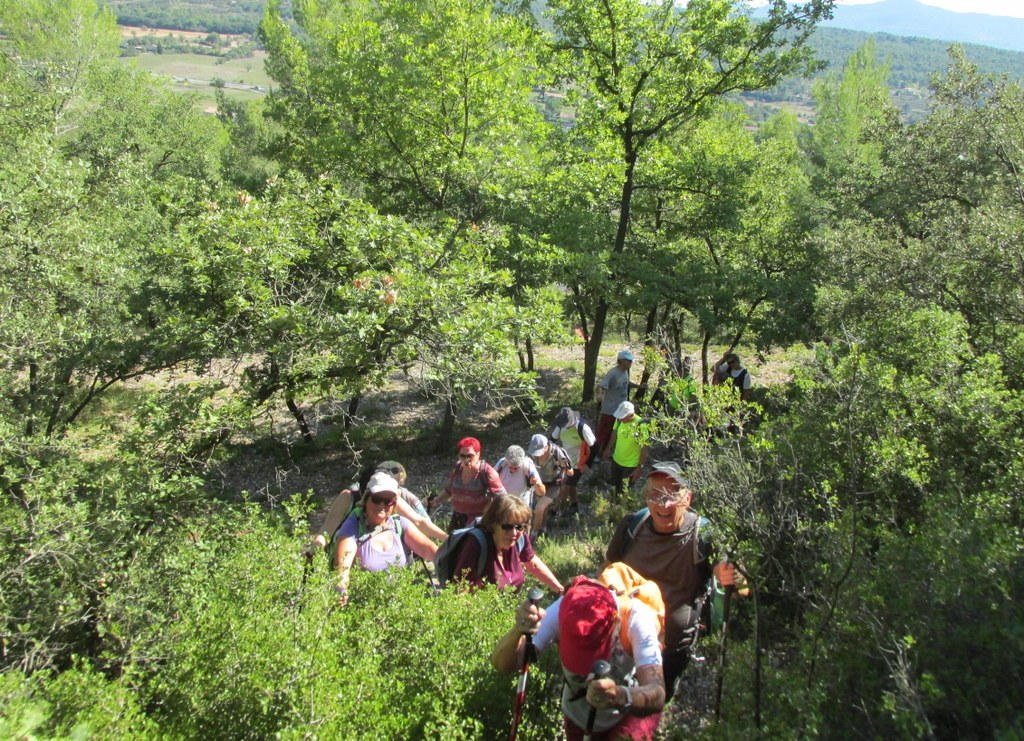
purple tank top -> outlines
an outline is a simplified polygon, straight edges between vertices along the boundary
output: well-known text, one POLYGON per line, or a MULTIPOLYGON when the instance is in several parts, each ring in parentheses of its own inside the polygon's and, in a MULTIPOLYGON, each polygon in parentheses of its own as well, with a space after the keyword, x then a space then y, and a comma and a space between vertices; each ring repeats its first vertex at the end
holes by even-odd
POLYGON ((389 519, 386 525, 394 534, 393 542, 390 548, 386 550, 379 548, 377 544, 380 538, 371 537, 367 532, 359 536, 359 521, 356 515, 350 515, 341 526, 339 533, 339 538, 354 537, 357 543, 356 560, 362 569, 370 571, 381 571, 393 565, 408 566, 411 560, 397 532, 397 525, 396 520, 401 520, 401 529, 404 534, 413 524, 402 516, 394 516, 389 519))

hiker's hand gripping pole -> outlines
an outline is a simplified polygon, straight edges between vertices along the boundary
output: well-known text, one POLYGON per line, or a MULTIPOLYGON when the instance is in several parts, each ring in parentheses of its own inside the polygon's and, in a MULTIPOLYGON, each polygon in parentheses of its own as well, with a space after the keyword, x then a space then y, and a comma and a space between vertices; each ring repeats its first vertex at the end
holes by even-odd
MULTIPOLYGON (((535 651, 533 643, 533 631, 525 632, 526 643, 525 644, 519 678, 512 722, 508 738, 509 741, 515 741, 525 702, 525 695, 530 663, 535 659, 535 651)), ((527 592, 527 598, 534 608, 544 594, 538 587, 533 587, 527 592)))
MULTIPOLYGON (((588 682, 607 678, 611 672, 611 666, 607 661, 601 660, 597 660, 592 666, 591 672, 588 678, 588 682)), ((587 723, 584 736, 584 741, 590 741, 593 731, 597 710, 595 706, 591 705, 588 715, 587 723)))

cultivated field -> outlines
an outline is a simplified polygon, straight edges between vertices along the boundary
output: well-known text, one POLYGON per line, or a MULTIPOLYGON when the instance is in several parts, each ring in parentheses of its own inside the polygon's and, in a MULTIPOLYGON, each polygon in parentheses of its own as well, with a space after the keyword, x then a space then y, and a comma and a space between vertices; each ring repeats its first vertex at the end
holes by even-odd
POLYGON ((251 57, 231 60, 219 63, 219 58, 207 55, 186 53, 174 54, 155 54, 149 53, 122 59, 127 64, 133 64, 160 77, 168 78, 176 91, 199 95, 199 106, 208 111, 215 109, 214 89, 211 84, 214 80, 222 80, 226 84, 225 93, 229 98, 252 99, 263 96, 273 83, 264 70, 265 52, 258 51, 251 57))
MULTIPOLYGON (((192 41, 204 40, 209 34, 205 32, 189 31, 170 29, 151 28, 134 26, 119 26, 122 38, 149 36, 160 38, 171 38, 175 37, 192 41)), ((238 34, 218 34, 223 43, 229 43, 234 46, 242 42, 248 37, 238 34)))

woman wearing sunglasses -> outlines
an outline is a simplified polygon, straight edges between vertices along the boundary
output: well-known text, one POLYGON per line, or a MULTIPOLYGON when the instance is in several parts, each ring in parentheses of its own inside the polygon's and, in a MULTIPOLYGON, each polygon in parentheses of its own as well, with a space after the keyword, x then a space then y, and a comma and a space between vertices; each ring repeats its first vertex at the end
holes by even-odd
POLYGON ((455 557, 453 573, 470 585, 478 587, 487 584, 496 584, 500 590, 508 587, 521 588, 525 581, 524 568, 557 595, 563 593, 563 586, 535 552, 527 533, 532 513, 530 507, 518 497, 505 495, 491 500, 476 527, 483 531, 486 553, 481 565, 480 553, 481 545, 476 537, 464 537, 459 544, 455 557))
MULTIPOLYGON (((443 542, 449 535, 433 523, 420 499, 406 487, 407 474, 403 465, 397 461, 387 460, 378 464, 375 470, 365 472, 363 482, 363 490, 372 473, 386 473, 396 480, 400 488, 395 514, 401 515, 411 521, 425 534, 432 539, 443 542)), ((333 540, 338 529, 352 510, 361 489, 359 484, 354 484, 339 493, 332 502, 319 531, 313 533, 309 542, 303 549, 303 554, 311 560, 321 550, 326 549, 333 540)))
POLYGON ((394 565, 407 566, 412 564, 412 553, 426 560, 433 560, 437 548, 413 522, 395 513, 400 487, 397 481, 387 473, 377 472, 370 478, 361 506, 351 513, 338 530, 334 554, 338 580, 336 588, 341 604, 347 603, 350 573, 353 563, 357 561, 363 570, 380 571, 394 565))
POLYGON ((436 507, 450 498, 453 512, 449 525, 449 533, 470 524, 483 513, 489 501, 506 493, 498 474, 492 466, 482 459, 482 448, 479 440, 472 437, 465 437, 457 443, 458 461, 449 475, 441 493, 432 500, 428 500, 428 505, 436 507))

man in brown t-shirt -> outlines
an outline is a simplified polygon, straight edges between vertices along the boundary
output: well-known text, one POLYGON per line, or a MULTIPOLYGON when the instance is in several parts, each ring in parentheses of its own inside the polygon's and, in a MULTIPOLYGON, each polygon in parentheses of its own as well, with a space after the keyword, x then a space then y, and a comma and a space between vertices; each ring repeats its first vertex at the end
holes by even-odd
POLYGON ((725 560, 712 567, 714 552, 706 531, 700 534, 701 517, 689 508, 694 493, 676 463, 657 463, 645 482, 644 493, 649 514, 645 517, 639 513, 626 516, 618 525, 606 553, 606 562, 623 561, 646 578, 659 584, 666 606, 665 647, 663 654, 666 690, 669 699, 673 695, 677 681, 687 664, 699 617, 698 598, 704 595, 713 573, 721 585, 732 585, 735 579, 735 568, 725 560))

